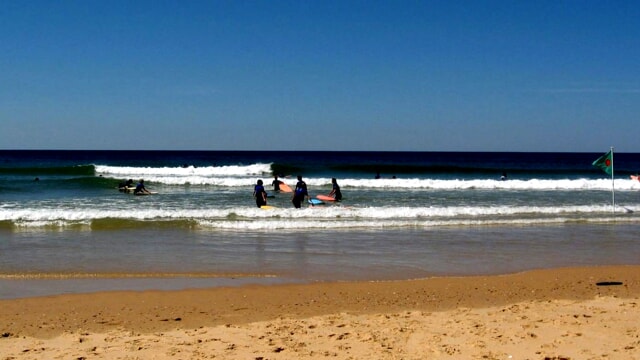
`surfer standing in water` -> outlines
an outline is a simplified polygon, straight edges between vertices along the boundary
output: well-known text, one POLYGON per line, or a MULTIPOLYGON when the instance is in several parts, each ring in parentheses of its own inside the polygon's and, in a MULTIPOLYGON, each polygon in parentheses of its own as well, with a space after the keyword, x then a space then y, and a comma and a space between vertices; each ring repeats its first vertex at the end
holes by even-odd
POLYGON ((331 182, 333 187, 331 192, 327 195, 332 197, 337 201, 341 201, 342 197, 340 187, 337 182, 336 178, 332 178, 331 182))
POLYGON ((267 194, 264 188, 262 180, 257 180, 257 185, 255 185, 253 195, 256 201, 256 204, 259 209, 262 206, 266 206, 267 204, 267 194))
POLYGON ((280 181, 278 179, 278 175, 274 176, 274 179, 272 183, 273 189, 276 192, 280 192, 280 181))
POLYGON ((305 197, 306 197, 308 201, 308 194, 307 187, 306 183, 302 180, 302 176, 298 174, 297 179, 298 181, 295 188, 294 193, 292 200, 292 202, 295 208, 301 208, 301 204, 305 197))

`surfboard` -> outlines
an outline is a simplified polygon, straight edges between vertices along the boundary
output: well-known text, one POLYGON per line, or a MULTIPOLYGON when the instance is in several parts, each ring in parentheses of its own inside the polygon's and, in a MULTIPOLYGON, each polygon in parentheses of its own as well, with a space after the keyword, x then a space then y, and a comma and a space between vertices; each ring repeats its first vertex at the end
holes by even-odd
POLYGON ((149 192, 144 192, 134 193, 135 196, 140 196, 153 195, 158 194, 158 192, 152 191, 147 191, 149 192))
POLYGON ((335 199, 333 197, 325 195, 318 195, 315 197, 319 200, 324 201, 335 201, 335 199))
POLYGON ((324 204, 324 202, 320 200, 316 199, 309 199, 308 202, 312 205, 320 205, 324 204))
POLYGON ((286 184, 284 182, 280 181, 280 191, 282 192, 289 193, 293 192, 293 189, 286 184))
POLYGON ((267 210, 271 209, 275 209, 276 207, 274 206, 264 205, 259 208, 267 210))

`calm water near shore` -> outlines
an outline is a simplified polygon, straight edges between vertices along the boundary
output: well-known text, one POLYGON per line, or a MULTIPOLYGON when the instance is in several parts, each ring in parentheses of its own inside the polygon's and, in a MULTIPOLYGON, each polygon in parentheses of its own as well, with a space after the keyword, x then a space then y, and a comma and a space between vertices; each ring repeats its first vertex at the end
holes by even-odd
POLYGON ((362 280, 387 280, 449 275, 499 274, 539 268, 625 264, 638 264, 640 259, 640 243, 637 239, 639 225, 614 223, 594 225, 574 224, 539 226, 504 226, 400 230, 300 231, 294 233, 270 232, 209 232, 166 229, 126 230, 89 232, 67 231, 56 233, 3 233, 10 238, 2 242, 2 253, 11 253, 14 257, 2 259, 6 276, 0 280, 0 298, 105 290, 179 289, 184 288, 291 282, 362 280))

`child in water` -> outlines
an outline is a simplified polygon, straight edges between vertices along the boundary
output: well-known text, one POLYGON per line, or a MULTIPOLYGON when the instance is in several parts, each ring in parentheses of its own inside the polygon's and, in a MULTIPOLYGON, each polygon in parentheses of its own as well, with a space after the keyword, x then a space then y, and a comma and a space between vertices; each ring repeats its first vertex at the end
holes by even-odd
POLYGON ((253 195, 256 201, 256 204, 258 208, 267 205, 267 194, 264 188, 262 180, 258 180, 256 186, 255 184, 253 195))

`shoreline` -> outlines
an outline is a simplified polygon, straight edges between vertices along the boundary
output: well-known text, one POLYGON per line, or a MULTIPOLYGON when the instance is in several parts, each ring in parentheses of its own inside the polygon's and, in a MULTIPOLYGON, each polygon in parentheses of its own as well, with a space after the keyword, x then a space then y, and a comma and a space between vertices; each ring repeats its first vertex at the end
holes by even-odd
POLYGON ((0 300, 0 354, 5 358, 50 358, 55 355, 103 357, 134 356, 145 358, 172 358, 171 351, 179 348, 184 358, 205 358, 203 351, 209 351, 222 358, 247 358, 282 359, 294 357, 322 358, 330 354, 336 358, 392 357, 421 358, 420 354, 430 354, 435 357, 455 355, 461 358, 506 358, 495 354, 527 354, 520 359, 566 356, 571 359, 586 358, 589 350, 598 358, 607 346, 617 352, 607 352, 609 358, 629 359, 640 358, 640 328, 636 325, 640 319, 640 265, 543 269, 503 275, 425 278, 427 279, 369 282, 327 282, 304 284, 253 285, 170 291, 118 291, 0 300), (417 337, 427 342, 422 346, 408 346, 417 337), (477 332, 490 324, 496 324, 492 332, 477 332), (127 346, 136 341, 143 345, 136 351, 127 346), (567 334, 547 339, 552 330, 567 334), (392 349, 381 349, 385 342, 393 342, 392 349), (113 344, 103 344, 106 338, 112 338, 113 344), (596 339, 608 338, 606 346, 596 339))

